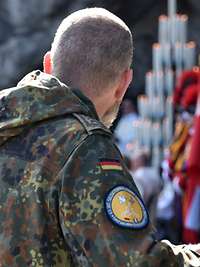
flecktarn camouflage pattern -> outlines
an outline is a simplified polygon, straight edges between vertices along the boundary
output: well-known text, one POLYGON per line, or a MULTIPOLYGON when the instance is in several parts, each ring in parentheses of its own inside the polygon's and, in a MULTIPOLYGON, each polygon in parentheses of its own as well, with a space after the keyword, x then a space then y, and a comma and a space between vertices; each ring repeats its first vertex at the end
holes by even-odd
POLYGON ((0 267, 24 267, 28 266, 43 267, 98 267, 132 267, 184 267, 184 259, 181 253, 175 254, 169 244, 154 241, 152 225, 148 222, 148 215, 137 189, 123 162, 122 158, 112 140, 112 134, 99 120, 92 103, 78 90, 71 90, 54 77, 37 71, 29 74, 14 88, 4 90, 0 92, 0 267), (108 217, 108 207, 112 208, 108 217), (129 204, 135 205, 133 210, 129 204), (130 227, 125 227, 126 222, 130 227))

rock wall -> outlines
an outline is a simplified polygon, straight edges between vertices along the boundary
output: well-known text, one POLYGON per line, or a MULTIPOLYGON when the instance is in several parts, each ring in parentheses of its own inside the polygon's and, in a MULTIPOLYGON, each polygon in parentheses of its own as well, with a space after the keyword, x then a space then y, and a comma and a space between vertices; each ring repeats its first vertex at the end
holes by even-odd
MULTIPOLYGON (((134 42, 134 81, 127 94, 132 97, 144 90, 144 73, 151 68, 151 49, 152 43, 157 40, 157 26, 158 16, 162 13, 166 13, 166 1, 162 0, 128 0, 124 1, 120 0, 43 0, 7 0, 5 1, 0 1, 0 61, 1 65, 0 86, 1 89, 12 86, 27 73, 33 69, 42 68, 42 59, 43 55, 50 47, 56 28, 64 17, 70 13, 81 8, 98 6, 106 8, 122 18, 129 26, 133 32, 134 42)), ((187 13, 190 17, 189 30, 190 28, 189 39, 200 43, 199 26, 199 22, 198 13, 200 9, 200 1, 194 0, 179 0, 179 11, 187 13)))

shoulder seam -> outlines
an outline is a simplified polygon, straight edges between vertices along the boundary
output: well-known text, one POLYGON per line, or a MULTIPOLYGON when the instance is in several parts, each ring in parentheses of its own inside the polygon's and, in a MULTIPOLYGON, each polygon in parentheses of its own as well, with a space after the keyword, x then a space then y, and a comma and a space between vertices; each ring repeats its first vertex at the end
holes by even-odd
POLYGON ((90 135, 97 131, 100 131, 105 134, 111 136, 112 134, 109 129, 108 129, 98 121, 92 118, 91 118, 88 116, 81 114, 73 113, 73 115, 82 125, 85 129, 88 134, 89 135, 90 135), (86 118, 90 119, 94 121, 95 121, 96 125, 93 126, 87 122, 86 118))
MULTIPOLYGON (((62 167, 58 173, 57 175, 59 175, 59 174, 63 169, 64 167, 68 162, 70 158, 83 144, 87 139, 94 135, 98 135, 102 136, 102 135, 95 132, 91 132, 90 134, 87 134, 82 138, 81 139, 73 148, 69 153, 64 162, 62 167)), ((109 137, 109 135, 105 135, 104 138, 105 136, 109 137)))

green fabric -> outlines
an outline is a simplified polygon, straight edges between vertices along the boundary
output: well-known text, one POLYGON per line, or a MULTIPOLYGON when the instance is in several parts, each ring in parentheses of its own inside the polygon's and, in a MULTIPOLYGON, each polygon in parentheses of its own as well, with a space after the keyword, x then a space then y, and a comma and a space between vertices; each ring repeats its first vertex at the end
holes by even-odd
POLYGON ((109 190, 115 186, 123 185, 140 195, 127 169, 119 152, 114 143, 110 132, 98 119, 94 106, 80 91, 71 89, 58 81, 55 77, 36 71, 25 77, 16 87, 2 91, 0 97, 0 267, 24 267, 28 266, 45 267, 86 267, 91 266, 102 267, 127 266, 156 267, 160 266, 183 267, 183 258, 173 254, 171 248, 164 244, 158 243, 154 246, 153 232, 151 224, 140 230, 128 229, 117 226, 107 217, 104 206, 104 200, 109 190), (122 166, 120 170, 105 170, 98 164, 102 159, 115 160, 122 166))

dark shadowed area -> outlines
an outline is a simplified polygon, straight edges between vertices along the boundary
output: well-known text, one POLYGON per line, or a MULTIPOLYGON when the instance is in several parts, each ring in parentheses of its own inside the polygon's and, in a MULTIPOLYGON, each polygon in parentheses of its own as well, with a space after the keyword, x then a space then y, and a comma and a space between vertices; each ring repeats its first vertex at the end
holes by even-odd
MULTIPOLYGON (((142 92, 144 88, 144 75, 151 67, 151 63, 152 59, 151 50, 152 43, 157 41, 158 16, 167 12, 167 0, 128 0, 124 1, 120 0, 45 0, 30 0, 26 1, 22 0, 9 0, 5 1, 0 1, 0 53, 1 70, 0 89, 12 86, 27 73, 35 69, 42 68, 42 60, 43 54, 49 49, 56 29, 63 18, 72 12, 81 8, 97 6, 106 8, 117 15, 125 21, 132 30, 134 39, 134 81, 126 95, 133 97, 142 92)), ((179 0, 178 7, 178 12, 189 14, 189 40, 193 40, 200 45, 199 24, 200 1, 196 0, 179 0)))

